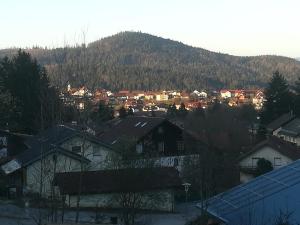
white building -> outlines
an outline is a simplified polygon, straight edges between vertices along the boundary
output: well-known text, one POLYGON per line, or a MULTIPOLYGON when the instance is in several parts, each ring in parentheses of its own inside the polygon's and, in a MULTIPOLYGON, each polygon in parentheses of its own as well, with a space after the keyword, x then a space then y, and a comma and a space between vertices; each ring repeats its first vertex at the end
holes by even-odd
POLYGON ((300 150, 296 146, 281 139, 273 136, 266 140, 261 142, 254 146, 252 150, 245 154, 239 159, 240 175, 240 182, 244 183, 254 178, 258 160, 263 158, 269 161, 272 165, 274 169, 276 169, 286 165, 300 158, 300 150))
POLYGON ((228 90, 221 90, 220 93, 221 98, 227 99, 225 98, 231 98, 231 92, 228 90))
MULTIPOLYGON (((171 212, 174 211, 175 200, 174 199, 174 191, 182 186, 182 183, 179 177, 178 171, 173 168, 161 168, 144 168, 109 170, 95 171, 88 171, 83 173, 82 178, 82 189, 79 203, 80 207, 97 208, 116 208, 116 209, 124 207, 129 202, 124 202, 125 197, 134 199, 135 202, 130 205, 135 208, 147 210, 155 210, 171 212)), ((71 172, 67 173, 57 173, 53 183, 60 189, 60 194, 66 196, 66 204, 70 207, 76 207, 80 172, 71 172)))
POLYGON ((91 170, 106 169, 112 167, 111 160, 115 154, 110 147, 103 143, 93 136, 82 132, 69 126, 59 125, 45 131, 39 135, 28 139, 25 144, 29 147, 20 154, 17 155, 9 161, 1 166, 2 171, 9 177, 11 187, 21 189, 27 192, 39 193, 41 189, 43 195, 48 196, 51 194, 51 184, 55 173, 60 172, 79 171, 82 163, 86 171, 87 170, 91 170))

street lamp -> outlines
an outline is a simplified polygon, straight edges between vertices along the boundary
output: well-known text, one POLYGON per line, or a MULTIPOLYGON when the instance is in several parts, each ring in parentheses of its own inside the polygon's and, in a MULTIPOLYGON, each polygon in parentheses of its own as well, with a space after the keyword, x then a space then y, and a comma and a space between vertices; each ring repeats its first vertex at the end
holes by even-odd
POLYGON ((186 182, 186 183, 181 184, 184 186, 185 194, 185 200, 187 203, 188 196, 189 186, 190 188, 191 184, 186 182))

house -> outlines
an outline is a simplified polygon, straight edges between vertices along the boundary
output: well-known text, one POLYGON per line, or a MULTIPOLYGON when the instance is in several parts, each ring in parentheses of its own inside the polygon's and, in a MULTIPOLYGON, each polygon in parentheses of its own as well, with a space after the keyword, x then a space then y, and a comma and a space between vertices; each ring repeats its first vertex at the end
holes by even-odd
POLYGON ((77 89, 75 89, 75 90, 72 94, 73 96, 78 97, 82 97, 87 96, 91 97, 92 95, 92 94, 87 88, 83 86, 84 87, 81 87, 77 89))
POLYGON ((221 90, 220 93, 221 98, 227 99, 225 98, 231 98, 231 92, 228 90, 221 90))
POLYGON ((282 126, 283 126, 295 118, 295 116, 291 113, 285 113, 273 121, 269 123, 266 127, 267 130, 269 134, 276 135, 280 130, 282 126))
POLYGON ((144 91, 133 91, 132 94, 133 94, 133 98, 136 100, 142 99, 146 96, 145 95, 144 91))
POLYGON ((106 131, 98 136, 99 139, 108 145, 113 148, 121 149, 128 148, 134 148, 136 152, 140 154, 144 154, 154 156, 162 156, 181 155, 185 153, 183 138, 183 132, 181 128, 175 125, 166 119, 158 117, 149 117, 129 116, 123 119, 116 119, 110 122, 110 128, 106 131))
MULTIPOLYGON (((135 200, 134 208, 146 210, 155 210, 173 212, 174 210, 174 191, 182 186, 182 184, 177 171, 173 168, 162 168, 121 169, 115 170, 91 171, 86 171, 81 174, 82 178, 80 195, 80 207, 87 208, 121 208, 128 202, 123 202, 124 196, 132 196, 135 200)), ((76 207, 79 183, 80 172, 68 172, 64 173, 56 173, 54 181, 54 185, 58 187, 61 195, 65 196, 65 203, 70 207, 76 207)))
POLYGON ((30 137, 30 135, 23 134, 11 132, 4 130, 0 130, 0 159, 5 160, 7 160, 12 157, 22 152, 27 148, 24 142, 26 138, 30 137))
POLYGON ((264 94, 262 91, 258 90, 255 94, 253 98, 252 96, 252 104, 256 107, 254 108, 258 110, 262 109, 265 99, 264 94))
POLYGON ((277 132, 273 132, 275 136, 279 137, 284 140, 295 144, 298 146, 300 145, 300 119, 298 118, 294 118, 294 119, 290 121, 281 127, 277 132))
POLYGON ((267 139, 259 143, 252 148, 252 150, 243 155, 239 158, 240 176, 240 182, 244 183, 254 178, 258 160, 263 158, 269 161, 272 165, 275 170, 283 166, 287 165, 296 160, 300 159, 300 150, 296 146, 277 137, 272 136, 267 139))
POLYGON ((215 218, 222 222, 220 224, 234 225, 273 224, 292 224, 300 222, 300 210, 299 206, 300 198, 299 192, 300 186, 300 159, 290 164, 260 176, 244 184, 235 187, 227 191, 214 196, 206 201, 198 203, 197 206, 205 210, 215 218), (285 222, 278 223, 283 220, 285 222))
POLYGON ((163 92, 162 93, 156 94, 155 99, 158 101, 167 101, 169 99, 169 95, 167 93, 163 92))
POLYGON ((144 96, 146 100, 151 100, 155 98, 156 94, 155 92, 149 91, 147 92, 146 92, 144 96))
POLYGON ((201 99, 206 99, 208 95, 206 92, 202 91, 200 92, 196 90, 194 90, 191 94, 191 95, 196 96, 201 99))
POLYGON ((102 142, 94 136, 82 131, 78 127, 63 125, 57 125, 42 132, 36 136, 28 138, 25 142, 27 149, 11 158, 6 162, 1 165, 1 169, 8 178, 10 187, 20 193, 24 191, 28 192, 39 193, 41 190, 43 195, 49 196, 51 192, 51 185, 55 172, 61 172, 76 171, 80 170, 82 165, 87 170, 104 169, 110 167, 109 160, 112 154, 111 147, 102 142))
POLYGON ((188 100, 190 96, 189 93, 185 92, 187 91, 183 91, 180 93, 180 97, 182 101, 188 100))

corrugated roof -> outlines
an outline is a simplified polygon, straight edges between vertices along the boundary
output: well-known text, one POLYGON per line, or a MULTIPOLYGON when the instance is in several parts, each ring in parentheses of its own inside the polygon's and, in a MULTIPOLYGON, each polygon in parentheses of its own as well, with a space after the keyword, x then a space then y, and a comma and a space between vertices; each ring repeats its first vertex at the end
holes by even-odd
MULTIPOLYGON (((290 164, 260 176, 247 183, 238 186, 230 190, 215 196, 209 199, 204 203, 207 207, 208 212, 221 219, 229 225, 273 224, 274 220, 283 212, 289 211, 291 214, 290 218, 293 222, 297 221, 300 222, 300 197, 299 193, 300 187, 300 159, 290 164)), ((202 204, 198 204, 199 208, 202 204)))
MULTIPOLYGON (((123 192, 135 192, 159 189, 164 189, 180 187, 182 183, 179 177, 179 172, 174 168, 162 167, 160 168, 136 168, 113 170, 91 171, 85 171, 82 175, 82 182, 81 193, 84 194, 110 193, 123 192)), ((69 172, 65 173, 56 173, 54 181, 55 185, 60 188, 61 193, 66 194, 74 194, 78 193, 80 172, 69 172)))

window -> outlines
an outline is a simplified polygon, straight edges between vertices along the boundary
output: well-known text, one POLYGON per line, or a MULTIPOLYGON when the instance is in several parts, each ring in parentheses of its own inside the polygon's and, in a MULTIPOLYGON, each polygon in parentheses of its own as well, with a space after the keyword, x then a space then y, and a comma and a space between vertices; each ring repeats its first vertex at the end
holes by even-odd
POLYGON ((164 142, 159 142, 158 145, 158 151, 160 152, 164 152, 165 151, 164 146, 164 142))
POLYGON ((180 151, 184 151, 184 142, 182 141, 177 141, 177 150, 180 151))
POLYGON ((142 122, 139 122, 135 124, 135 127, 139 126, 141 123, 142 122))
POLYGON ((142 124, 141 127, 143 127, 147 125, 147 122, 146 122, 142 124))
POLYGON ((93 156, 101 156, 101 150, 95 146, 93 146, 93 156))
POLYGON ((280 167, 282 165, 281 158, 282 157, 274 157, 274 167, 280 167))
POLYGON ((258 157, 253 157, 252 160, 252 168, 256 168, 257 167, 257 163, 260 158, 258 157))
POLYGON ((174 165, 173 163, 174 167, 177 167, 179 163, 177 158, 174 158, 174 165))
POLYGON ((143 152, 143 145, 140 143, 136 145, 136 151, 139 155, 140 154, 143 152))
POLYGON ((76 153, 80 153, 81 151, 81 146, 72 146, 72 152, 76 153))

